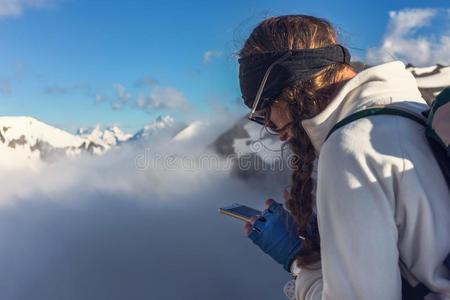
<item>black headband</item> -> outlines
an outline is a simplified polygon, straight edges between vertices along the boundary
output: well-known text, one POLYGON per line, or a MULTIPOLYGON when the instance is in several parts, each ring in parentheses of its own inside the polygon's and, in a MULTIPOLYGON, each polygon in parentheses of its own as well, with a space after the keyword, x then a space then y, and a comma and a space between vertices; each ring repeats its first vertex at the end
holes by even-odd
POLYGON ((250 108, 252 108, 258 89, 267 70, 274 62, 286 55, 288 57, 275 64, 269 74, 258 104, 257 110, 264 108, 271 104, 279 95, 283 89, 295 81, 308 79, 325 67, 331 64, 339 63, 350 64, 350 53, 345 47, 336 44, 328 47, 307 49, 291 50, 280 52, 272 52, 247 56, 238 60, 240 65, 239 72, 240 87, 245 104, 250 108))

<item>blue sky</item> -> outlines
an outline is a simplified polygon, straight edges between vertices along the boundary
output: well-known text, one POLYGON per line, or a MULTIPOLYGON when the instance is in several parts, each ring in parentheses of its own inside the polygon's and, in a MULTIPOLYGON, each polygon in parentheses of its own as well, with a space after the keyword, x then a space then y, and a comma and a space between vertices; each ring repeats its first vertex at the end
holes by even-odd
POLYGON ((352 49, 353 55, 361 59, 385 60, 380 53, 387 49, 382 43, 389 39, 403 39, 397 48, 388 48, 399 57, 411 58, 411 51, 406 51, 422 36, 426 36, 430 45, 421 64, 435 63, 447 46, 449 12, 450 4, 445 1, 376 1, 315 1, 265 0, 216 1, 72 0, 0 0, 0 115, 29 115, 69 131, 97 124, 119 124, 125 131, 134 132, 161 114, 169 114, 181 121, 207 117, 224 109, 246 112, 244 106, 238 102, 237 64, 234 55, 253 27, 266 16, 285 14, 310 14, 328 19, 340 29, 342 42, 351 48, 372 49, 369 56, 365 50, 352 49), (405 22, 412 22, 410 28, 403 28, 405 22), (410 10, 406 17, 401 13, 410 10))

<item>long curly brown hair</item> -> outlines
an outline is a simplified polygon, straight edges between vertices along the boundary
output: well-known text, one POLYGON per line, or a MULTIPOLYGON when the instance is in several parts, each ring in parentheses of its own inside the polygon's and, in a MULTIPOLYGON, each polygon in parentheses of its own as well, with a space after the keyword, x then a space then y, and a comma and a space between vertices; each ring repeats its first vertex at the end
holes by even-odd
MULTIPOLYGON (((316 152, 309 138, 301 124, 302 120, 311 118, 323 111, 343 82, 345 72, 349 65, 337 63, 324 68, 308 80, 294 82, 291 86, 285 87, 277 100, 288 102, 288 109, 293 121, 293 136, 289 144, 294 154, 293 164, 294 168, 291 180, 291 188, 286 197, 286 206, 289 211, 299 226, 299 235, 306 236, 307 225, 313 221, 313 208, 315 200, 313 194, 314 184, 311 177, 316 156, 316 152)), ((324 47, 336 44, 336 32, 330 23, 323 19, 305 15, 290 15, 284 16, 271 17, 261 22, 252 32, 239 53, 240 58, 255 54, 289 50, 324 47)), ((297 257, 297 262, 300 267, 307 268, 320 259, 320 247, 309 238, 302 242, 302 255, 297 257)))

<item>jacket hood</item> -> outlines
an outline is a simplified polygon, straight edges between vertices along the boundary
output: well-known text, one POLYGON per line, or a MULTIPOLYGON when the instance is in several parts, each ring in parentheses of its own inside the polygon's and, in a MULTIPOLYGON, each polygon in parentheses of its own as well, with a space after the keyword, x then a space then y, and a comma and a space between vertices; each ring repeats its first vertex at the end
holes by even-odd
POLYGON ((426 102, 422 97, 417 85, 416 80, 412 74, 405 69, 405 65, 399 61, 394 61, 369 68, 359 73, 344 85, 335 97, 323 111, 314 117, 302 121, 302 125, 309 137, 318 154, 328 134, 335 124, 344 118, 356 112, 370 107, 390 104, 407 101, 411 105, 420 104, 421 108, 426 102))

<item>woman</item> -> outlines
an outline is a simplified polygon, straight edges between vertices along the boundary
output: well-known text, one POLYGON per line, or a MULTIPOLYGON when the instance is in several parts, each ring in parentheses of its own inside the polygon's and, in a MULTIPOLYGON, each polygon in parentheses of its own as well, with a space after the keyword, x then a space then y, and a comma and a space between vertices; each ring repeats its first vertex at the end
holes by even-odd
POLYGON ((407 118, 387 115, 372 116, 357 120, 337 130, 326 139, 332 127, 343 118, 368 107, 395 105, 419 112, 427 108, 413 77, 399 61, 379 65, 365 70, 357 74, 349 64, 350 56, 347 49, 337 44, 335 31, 326 20, 304 15, 293 15, 268 18, 255 28, 239 53, 241 91, 246 105, 251 109, 250 118, 278 134, 280 139, 288 142, 295 155, 290 193, 285 194, 287 211, 275 201, 267 200, 263 216, 245 225, 246 232, 252 241, 295 276, 295 289, 293 299, 401 299, 411 294, 411 289, 402 291, 402 280, 413 287, 426 287, 429 299, 450 299, 450 272, 442 263, 450 251, 450 192, 425 138, 422 126, 407 118), (314 231, 316 213, 319 233, 314 231))

